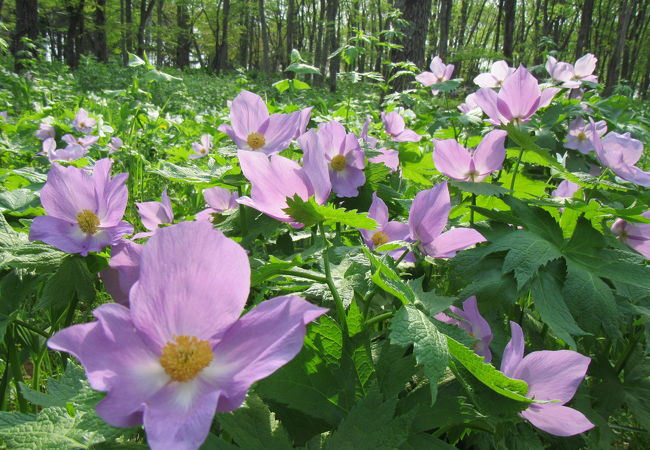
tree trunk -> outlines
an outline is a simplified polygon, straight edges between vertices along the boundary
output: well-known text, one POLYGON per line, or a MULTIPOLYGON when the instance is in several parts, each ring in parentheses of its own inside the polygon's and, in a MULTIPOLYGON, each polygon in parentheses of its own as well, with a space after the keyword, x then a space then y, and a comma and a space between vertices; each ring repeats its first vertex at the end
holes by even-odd
POLYGON ((270 71, 269 56, 269 37, 266 20, 264 4, 264 0, 258 0, 258 10, 259 18, 261 26, 261 38, 263 47, 262 60, 262 67, 263 71, 268 73, 270 71))
POLYGON ((143 57, 144 53, 144 37, 147 25, 154 7, 156 3, 156 0, 152 0, 148 2, 145 0, 140 0, 140 18, 137 35, 137 52, 138 56, 143 57))
POLYGON ((504 31, 503 54, 511 65, 512 63, 513 50, 514 42, 515 14, 515 8, 516 0, 504 0, 504 31))
POLYGON ((73 69, 78 66, 81 50, 81 38, 83 31, 83 27, 84 17, 83 12, 84 4, 84 0, 79 0, 76 5, 69 1, 66 4, 66 10, 69 22, 64 51, 65 62, 73 69))
POLYGON ((294 43, 293 41, 294 37, 295 19, 295 0, 288 0, 287 20, 286 43, 285 68, 290 64, 291 53, 294 47, 294 43))
POLYGON ((575 55, 576 60, 577 59, 584 55, 585 48, 589 49, 590 33, 592 26, 592 19, 594 0, 584 0, 584 1, 581 13, 581 21, 577 39, 575 55))
POLYGON ((499 41, 501 30, 501 23, 503 15, 504 4, 504 0, 499 0, 498 6, 498 10, 496 28, 495 38, 494 45, 494 51, 497 52, 499 47, 499 41))
MULTIPOLYGON (((449 27, 452 9, 452 0, 441 0, 440 5, 439 28, 439 35, 437 53, 440 58, 445 59, 448 53, 449 27)), ((431 11, 431 1, 424 0, 426 1, 419 2, 421 9, 416 13, 424 25, 423 29, 425 33, 428 28, 429 18, 431 11)), ((419 62, 414 61, 418 67, 423 67, 425 61, 419 62)), ((424 46, 421 47, 424 51, 424 46)))
POLYGON ((629 24, 632 9, 627 0, 622 0, 619 8, 618 25, 617 40, 612 57, 610 58, 607 71, 607 77, 604 95, 608 96, 612 94, 614 88, 618 82, 619 78, 621 63, 621 59, 629 24))
MULTIPOLYGON (((469 12, 469 0, 462 0, 461 4, 460 15, 460 21, 457 39, 457 50, 462 52, 464 48, 465 42, 465 36, 468 18, 469 12)), ((457 76, 460 76, 462 68, 463 61, 459 60, 456 64, 455 68, 457 76)))
POLYGON ((95 17, 95 43, 94 48, 96 56, 100 62, 107 63, 108 59, 106 35, 106 17, 105 13, 106 5, 106 0, 96 0, 96 5, 94 19, 95 17))
POLYGON ((159 0, 157 3, 156 26, 156 61, 157 65, 162 65, 164 56, 163 55, 163 43, 162 36, 163 16, 163 12, 164 0, 159 0))
POLYGON ((311 81, 317 81, 320 85, 325 74, 326 56, 326 52, 325 45, 323 41, 323 34, 326 6, 325 0, 320 0, 319 5, 319 17, 317 31, 317 36, 315 52, 314 62, 321 72, 320 76, 316 75, 315 74, 311 81))
POLYGON ((230 0, 224 0, 224 3, 222 15, 222 27, 221 31, 222 33, 220 46, 216 58, 216 65, 215 70, 218 74, 222 70, 226 68, 227 64, 228 56, 228 44, 227 40, 228 32, 228 25, 230 6, 230 0))
MULTIPOLYGON (((327 21, 326 26, 326 43, 323 52, 324 53, 323 58, 327 58, 329 54, 334 52, 338 47, 338 37, 336 31, 336 20, 339 4, 339 0, 327 0, 327 6, 326 17, 327 21)), ((340 62, 340 56, 338 55, 330 59, 328 85, 331 92, 336 92, 336 78, 339 70, 340 62)))
POLYGON ((132 36, 133 32, 132 25, 133 22, 132 17, 132 0, 124 0, 125 4, 125 18, 126 30, 125 34, 126 38, 126 52, 133 52, 133 40, 132 36))
POLYGON ((14 66, 14 71, 19 73, 25 70, 24 60, 36 56, 35 51, 28 49, 23 40, 25 38, 35 41, 38 36, 38 0, 18 0, 15 7, 16 21, 15 31, 13 38, 12 53, 15 59, 14 66))
POLYGON ((187 4, 183 1, 179 1, 177 4, 177 26, 178 28, 176 54, 176 63, 179 68, 185 68, 189 67, 190 63, 191 39, 191 29, 189 21, 189 14, 187 10, 187 4))

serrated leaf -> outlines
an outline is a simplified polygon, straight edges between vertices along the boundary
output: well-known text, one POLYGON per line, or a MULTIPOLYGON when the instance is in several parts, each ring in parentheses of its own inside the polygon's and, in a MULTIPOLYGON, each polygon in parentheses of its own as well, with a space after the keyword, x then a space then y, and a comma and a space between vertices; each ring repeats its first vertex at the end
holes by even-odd
POLYGON ((17 190, 0 192, 0 211, 18 212, 22 213, 28 210, 38 208, 40 207, 40 198, 37 192, 30 189, 15 189, 17 190))
POLYGON ((407 281, 407 285, 411 288, 415 296, 416 302, 414 303, 423 305, 431 317, 447 309, 456 299, 455 297, 439 296, 433 291, 424 292, 423 287, 423 283, 425 278, 424 276, 420 278, 407 281))
POLYGON ((367 213, 359 213, 355 210, 348 211, 342 208, 337 208, 333 205, 329 204, 325 205, 318 205, 312 196, 306 201, 300 198, 297 194, 292 198, 287 197, 287 208, 282 210, 297 222, 301 223, 308 227, 323 222, 329 225, 337 223, 355 228, 359 228, 372 230, 379 226, 375 220, 368 217, 367 213))
POLYGON ((410 433, 410 427, 415 415, 415 410, 411 411, 405 415, 395 417, 395 410, 397 399, 385 401, 377 389, 372 389, 365 398, 361 399, 351 410, 326 442, 325 449, 330 450, 364 450, 382 448, 398 448, 407 441, 410 433))
POLYGON ((24 269, 41 273, 48 273, 61 266, 63 259, 69 255, 48 245, 36 242, 23 242, 14 246, 0 247, 0 267, 9 267, 13 268, 24 269))
POLYGON ((531 292, 535 304, 535 308, 539 313, 543 322, 547 324, 551 330, 557 336, 568 344, 571 348, 576 349, 576 344, 571 335, 583 335, 588 334, 578 326, 565 303, 560 282, 549 270, 541 270, 531 284, 531 292))
POLYGON ((480 381, 494 391, 504 396, 517 401, 527 403, 532 403, 535 401, 525 396, 528 391, 528 386, 526 382, 521 380, 509 378, 490 364, 484 362, 484 357, 478 355, 473 351, 447 335, 447 342, 449 353, 480 381))
POLYGON ((216 419, 225 431, 232 437, 239 447, 252 450, 282 450, 294 448, 289 436, 275 416, 258 396, 254 394, 249 394, 243 406, 232 412, 217 415, 216 419))
POLYGON ((169 180, 193 184, 204 183, 213 183, 218 180, 227 172, 232 168, 228 165, 214 167, 210 170, 203 170, 196 167, 184 166, 180 166, 165 161, 160 168, 152 169, 151 172, 155 173, 169 180))
POLYGON ((564 240, 563 233, 556 220, 546 211, 537 207, 530 206, 520 200, 510 196, 506 196, 502 200, 510 206, 513 213, 524 225, 527 229, 550 242, 559 247, 563 244, 564 240))
POLYGON ((64 259, 59 268, 48 280, 45 284, 43 291, 35 306, 36 310, 52 306, 58 306, 67 305, 75 295, 82 301, 86 302, 90 302, 95 298, 96 292, 94 286, 94 279, 88 270, 85 263, 82 258, 76 255, 70 255, 64 259))
POLYGON ((425 374, 430 379, 431 403, 435 403, 437 392, 437 382, 446 369, 449 356, 446 337, 440 333, 430 318, 414 306, 406 305, 401 308, 392 319, 390 327, 390 343, 404 347, 413 345, 417 362, 423 366, 425 374))
POLYGON ((364 251, 375 269, 371 277, 372 281, 383 290, 397 297, 405 305, 415 303, 415 295, 409 286, 401 280, 400 276, 380 259, 371 254, 368 250, 364 248, 364 251))

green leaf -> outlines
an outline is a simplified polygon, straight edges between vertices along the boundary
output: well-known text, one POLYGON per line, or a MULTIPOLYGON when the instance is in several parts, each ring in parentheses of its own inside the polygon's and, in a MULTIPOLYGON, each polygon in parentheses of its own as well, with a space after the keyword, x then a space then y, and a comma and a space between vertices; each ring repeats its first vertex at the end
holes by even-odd
POLYGON ((493 196, 500 197, 508 193, 509 191, 499 185, 487 183, 479 182, 467 182, 455 181, 453 180, 448 183, 464 192, 468 192, 473 194, 487 196, 493 196))
POLYGON ((289 89, 290 87, 290 80, 288 79, 283 79, 272 84, 273 87, 281 93, 289 89))
POLYGON ((293 449, 294 447, 287 433, 275 416, 258 396, 251 393, 247 397, 244 405, 232 412, 217 415, 216 420, 233 439, 239 447, 252 450, 278 450, 293 449))
POLYGON ((423 289, 423 283, 425 278, 424 276, 420 278, 407 281, 408 287, 412 289, 416 299, 415 304, 420 304, 425 307, 428 313, 433 316, 447 309, 456 299, 455 297, 438 296, 434 291, 425 292, 423 289))
POLYGON ((36 391, 21 382, 21 392, 25 399, 39 406, 46 407, 51 407, 55 406, 65 408, 68 402, 77 396, 84 387, 87 388, 82 381, 86 378, 83 369, 72 363, 69 363, 64 373, 59 379, 51 378, 47 381, 46 393, 36 391))
POLYGON ((37 192, 30 189, 15 189, 17 190, 0 192, 0 211, 4 211, 24 213, 28 211, 33 210, 40 207, 40 198, 37 192))
POLYGON ((535 303, 535 308, 539 313, 543 322, 547 324, 552 331, 572 348, 576 349, 576 344, 571 335, 583 335, 588 334, 579 327, 573 318, 564 300, 561 284, 554 274, 549 270, 544 270, 539 272, 538 276, 533 281, 531 287, 532 296, 535 303))
POLYGON ((434 90, 442 92, 451 92, 457 89, 461 84, 461 82, 456 80, 449 80, 434 84, 426 87, 429 89, 434 90))
POLYGON ((506 397, 521 402, 532 403, 535 401, 525 396, 529 390, 527 383, 521 380, 509 378, 490 364, 484 362, 484 357, 478 355, 473 351, 447 335, 447 343, 450 354, 481 382, 494 391, 506 397))
POLYGON ((43 291, 35 306, 36 310, 52 306, 63 306, 69 304, 75 295, 83 302, 91 302, 95 297, 94 279, 92 275, 88 270, 85 263, 82 258, 76 255, 70 255, 64 259, 59 268, 48 280, 45 284, 43 291))
POLYGON ((145 61, 135 54, 128 52, 129 57, 128 66, 131 67, 136 67, 144 65, 146 65, 145 61))
POLYGON ((519 289, 521 289, 528 281, 534 277, 540 267, 553 260, 561 257, 562 255, 557 247, 547 240, 534 233, 524 230, 517 230, 506 234, 499 238, 495 239, 489 247, 489 252, 503 251, 507 251, 502 271, 506 273, 513 271, 519 289))
MULTIPOLYGON (((26 236, 14 230, 9 224, 5 218, 2 212, 0 212, 0 252, 3 251, 4 248, 18 246, 26 241, 26 236)), ((3 256, 2 252, 0 255, 0 266, 2 266, 3 256)))
POLYGON ((371 262, 375 270, 371 277, 372 281, 383 290, 397 297, 405 305, 415 303, 415 296, 412 290, 407 284, 403 282, 398 274, 394 270, 389 267, 380 259, 371 254, 368 250, 364 248, 364 251, 371 262))
POLYGON ((403 347, 413 345, 417 362, 423 366, 425 374, 430 379, 431 403, 435 403, 437 392, 437 383, 447 366, 449 356, 446 337, 440 333, 430 318, 414 306, 406 305, 401 308, 392 319, 390 329, 390 342, 403 347))
POLYGON ((34 242, 25 242, 15 246, 0 247, 0 267, 10 267, 20 269, 24 269, 41 273, 49 273, 60 267, 64 258, 69 255, 46 244, 34 242))
POLYGON ((524 225, 527 229, 552 243, 559 248, 564 244, 564 237, 562 231, 557 222, 547 211, 537 207, 530 206, 520 200, 510 196, 506 196, 502 200, 509 205, 513 213, 524 225))
POLYGON ((158 168, 150 171, 170 180, 193 184, 204 183, 210 184, 215 182, 219 179, 232 168, 228 165, 214 167, 210 170, 202 170, 197 167, 185 166, 179 166, 168 162, 164 162, 160 168, 158 168))
POLYGON ((325 446, 325 450, 361 450, 398 448, 407 441, 410 433, 411 424, 417 412, 413 410, 405 415, 395 417, 395 410, 397 399, 384 401, 380 392, 376 388, 369 391, 368 395, 357 403, 328 439, 325 446))
POLYGON ((311 89, 311 86, 307 83, 297 79, 293 79, 292 81, 294 89, 301 90, 307 90, 311 89))
POLYGON ((312 196, 306 201, 301 198, 297 194, 292 198, 287 197, 287 208, 282 210, 297 222, 302 223, 308 227, 323 222, 328 225, 338 223, 352 227, 372 230, 376 228, 378 224, 375 220, 368 217, 367 213, 359 213, 355 210, 349 211, 342 208, 337 208, 333 205, 318 205, 312 196))

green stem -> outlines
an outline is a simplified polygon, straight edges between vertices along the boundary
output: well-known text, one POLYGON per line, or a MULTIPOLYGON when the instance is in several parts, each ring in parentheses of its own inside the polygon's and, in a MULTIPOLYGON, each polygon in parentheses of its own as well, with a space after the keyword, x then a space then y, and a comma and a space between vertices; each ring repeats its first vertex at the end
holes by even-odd
POLYGON ((49 339, 51 337, 50 334, 31 325, 30 324, 18 319, 14 319, 13 321, 18 325, 35 333, 45 338, 45 339, 49 339))
MULTIPOLYGON (((474 209, 472 208, 470 208, 470 226, 474 227, 474 209)), ((476 203, 477 197, 475 193, 472 193, 471 205, 476 207, 476 203)))
POLYGON ((325 233, 325 229, 322 221, 319 225, 320 231, 325 244, 325 250, 323 253, 323 258, 326 280, 326 282, 334 300, 337 314, 343 333, 344 337, 348 335, 346 315, 344 305, 332 278, 330 264, 328 256, 330 245, 325 233))
POLYGON ((18 404, 19 411, 22 413, 26 413, 28 409, 27 403, 22 394, 19 383, 23 381, 23 378, 21 368, 21 362, 17 353, 17 347, 15 343, 15 328, 13 325, 10 331, 8 329, 6 344, 7 345, 8 359, 7 364, 10 365, 10 370, 14 381, 16 392, 16 397, 18 404))
POLYGON ((392 317, 395 313, 393 312, 388 312, 373 317, 365 321, 364 327, 367 328, 376 323, 392 317))
MULTIPOLYGON (((247 228, 246 224, 247 220, 245 206, 239 203, 239 207, 240 223, 242 241, 245 236, 247 232, 247 228)), ((241 197, 243 194, 241 186, 237 187, 238 191, 238 195, 241 197)))
POLYGON ((289 269, 285 270, 281 270, 279 274, 285 275, 289 275, 303 278, 315 281, 321 283, 327 283, 327 278, 314 274, 295 269, 289 269))
POLYGON ((641 328, 633 337, 629 342, 620 358, 619 359, 614 368, 618 376, 620 374, 625 366, 627 361, 631 355, 636 345, 640 339, 642 332, 641 328))
POLYGON ((32 389, 38 391, 40 383, 40 369, 43 360, 47 353, 47 347, 43 347, 40 353, 34 362, 34 366, 32 378, 32 389))
POLYGON ((520 149, 520 153, 515 166, 513 175, 511 180, 510 189, 511 193, 515 192, 514 191, 514 187, 516 178, 520 164, 522 160, 523 155, 525 151, 525 150, 522 146, 520 149))
POLYGON ((596 181, 595 186, 592 187, 586 195, 585 198, 585 203, 589 203, 594 194, 597 190, 599 184, 603 177, 608 173, 610 169, 609 168, 605 168, 605 169, 598 177, 596 181))
POLYGON ((10 364, 6 363, 4 372, 2 377, 2 381, 0 383, 0 410, 5 410, 6 393, 8 384, 10 377, 10 364))
POLYGON ((78 296, 75 291, 73 295, 72 301, 71 301, 67 311, 66 314, 62 328, 66 328, 69 327, 74 319, 74 314, 78 304, 79 300, 78 296))
MULTIPOLYGON (((372 288, 368 292, 363 299, 363 304, 364 310, 363 312, 364 320, 366 320, 370 309, 370 304, 372 299, 373 299, 379 288, 379 285, 373 284, 372 288)), ((406 257, 410 250, 408 247, 397 260, 395 264, 398 265, 406 257)))

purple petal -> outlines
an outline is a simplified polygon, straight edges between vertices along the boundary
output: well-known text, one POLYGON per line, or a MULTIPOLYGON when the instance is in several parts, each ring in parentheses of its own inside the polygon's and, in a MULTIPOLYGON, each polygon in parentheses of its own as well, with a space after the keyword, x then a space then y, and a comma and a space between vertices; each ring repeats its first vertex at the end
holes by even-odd
POLYGON ((372 195, 372 202, 370 207, 368 211, 368 217, 375 219, 378 223, 380 228, 382 228, 387 224, 388 220, 388 209, 384 201, 379 197, 375 191, 372 195))
POLYGON ((329 160, 335 156, 343 153, 346 137, 346 131, 342 124, 336 121, 331 121, 320 126, 317 132, 323 151, 324 156, 329 160))
POLYGON ((237 201, 236 203, 237 194, 231 192, 227 189, 219 187, 211 187, 213 188, 204 189, 203 194, 205 200, 212 209, 217 212, 221 212, 237 208, 237 201))
POLYGON ((516 323, 510 320, 511 332, 511 339, 505 347, 502 359, 500 370, 508 377, 512 377, 516 371, 523 358, 524 350, 524 338, 522 328, 516 323))
POLYGON ((274 114, 269 117, 268 125, 266 129, 263 133, 265 140, 265 145, 260 150, 269 155, 280 152, 288 147, 299 124, 299 115, 295 114, 274 114))
POLYGON ((554 96, 562 89, 550 87, 545 89, 541 92, 540 99, 538 107, 543 108, 549 106, 554 96))
POLYGON ((580 188, 580 186, 568 180, 564 180, 557 186, 559 187, 550 194, 555 197, 560 197, 571 198, 580 188))
POLYGON ((410 237, 415 241, 419 241, 426 245, 434 240, 442 231, 447 223, 449 213, 451 206, 447 182, 442 182, 430 189, 418 193, 413 200, 410 210, 409 221, 410 237))
MULTIPOLYGON (((621 155, 621 160, 627 165, 633 165, 637 163, 643 154, 643 146, 642 142, 631 137, 629 133, 621 134, 614 132, 609 132, 602 140, 603 149, 607 153, 621 155)), ((595 123, 597 134, 598 132, 598 127, 595 123)))
POLYGON ((232 101, 231 108, 230 117, 233 131, 239 138, 245 141, 250 133, 257 132, 262 125, 269 117, 267 108, 262 98, 258 95, 243 89, 242 92, 232 101))
POLYGON ((48 173, 48 177, 47 182, 41 190, 41 202, 48 215, 72 222, 77 222, 76 216, 79 212, 85 209, 97 213, 97 206, 95 194, 91 187, 93 184, 91 176, 87 171, 73 167, 64 167, 59 164, 53 164, 48 173))
POLYGON ((597 59, 592 53, 588 53, 577 60, 574 67, 574 71, 576 76, 583 79, 593 74, 596 67, 597 59))
POLYGON ((440 140, 434 139, 434 145, 433 160, 437 170, 443 174, 453 179, 461 181, 467 181, 471 178, 470 169, 471 157, 469 152, 456 141, 452 139, 440 140))
POLYGON ((507 136, 507 132, 503 130, 493 130, 486 135, 478 146, 473 156, 474 165, 479 175, 486 175, 501 168, 506 155, 504 143, 507 136))
POLYGON ((81 230, 76 222, 72 223, 52 216, 37 216, 30 226, 29 241, 42 241, 67 253, 79 253, 84 256, 93 251, 100 251, 104 247, 112 244, 122 236, 117 237, 110 231, 101 230, 93 235, 88 235, 81 230))
POLYGON ((121 240, 119 243, 113 246, 110 260, 109 267, 103 270, 100 275, 106 289, 115 300, 128 307, 129 299, 128 297, 130 289, 137 280, 139 276, 140 262, 140 258, 143 246, 128 240, 121 240))
POLYGON ((393 137, 393 141, 398 142, 418 142, 424 137, 418 134, 414 131, 410 129, 406 129, 393 137))
POLYGON ((427 71, 425 71, 415 77, 416 81, 417 81, 423 84, 423 86, 427 87, 437 83, 438 81, 437 77, 431 72, 427 71))
POLYGON ((499 86, 498 80, 490 73, 482 73, 474 78, 473 82, 482 88, 494 88, 499 86))
POLYGON ((163 202, 152 201, 150 202, 136 202, 136 207, 137 205, 139 215, 143 224, 148 230, 153 231, 157 230, 158 226, 162 224, 167 224, 172 222, 174 217, 171 209, 171 205, 165 189, 163 192, 162 197, 163 202))
POLYGON ((296 139, 306 132, 307 127, 311 117, 311 112, 314 106, 311 106, 296 112, 299 118, 296 131, 292 139, 296 139))
POLYGON ((553 435, 566 437, 571 436, 587 431, 595 426, 581 412, 569 407, 552 404, 546 404, 542 405, 532 405, 520 414, 524 418, 531 422, 534 426, 553 435))
POLYGON ((246 254, 242 247, 213 228, 207 221, 185 222, 161 229, 151 238, 143 249, 140 262, 141 266, 139 279, 130 292, 131 313, 135 326, 144 333, 161 348, 175 336, 186 335, 206 340, 218 335, 237 320, 246 302, 250 284, 250 268, 246 254))
POLYGON ((320 140, 317 133, 313 130, 302 134, 297 141, 304 153, 303 164, 303 171, 310 184, 317 203, 324 204, 329 196, 332 188, 330 178, 328 171, 328 164, 325 158, 320 140))
POLYGON ((431 242, 423 245, 425 253, 435 258, 449 258, 454 257, 457 251, 461 250, 480 242, 484 242, 487 240, 477 231, 470 228, 456 228, 441 234, 431 242))
POLYGON ((393 111, 388 113, 382 113, 381 118, 384 124, 387 133, 394 137, 402 133, 405 129, 405 123, 403 119, 397 112, 393 111))
MULTIPOLYGON (((230 328, 229 328, 215 348, 214 381, 222 390, 225 397, 244 398, 240 395, 246 392, 254 382, 266 377, 291 360, 302 349, 307 324, 324 314, 328 310, 313 305, 297 296, 281 296, 262 302, 245 315, 230 328)), ((208 372, 205 377, 211 377, 208 372)), ((218 412, 225 412, 221 408, 218 412)))
POLYGON ((392 149, 388 149, 384 147, 376 150, 382 154, 368 159, 371 163, 382 163, 389 168, 392 169, 392 172, 397 171, 399 167, 399 152, 392 149))
POLYGON ((238 135, 232 127, 226 124, 222 124, 218 126, 218 130, 227 134, 235 143, 239 149, 250 149, 247 142, 247 135, 238 135))
POLYGON ((491 362, 492 356, 489 347, 490 342, 492 341, 493 335, 490 327, 488 323, 478 310, 477 300, 475 296, 471 296, 463 302, 463 307, 464 317, 470 325, 470 334, 479 340, 476 346, 476 353, 485 358, 485 362, 491 362))
POLYGON ((365 183, 365 175, 363 170, 348 166, 344 169, 339 171, 334 170, 330 170, 330 177, 332 184, 332 189, 338 197, 356 197, 358 194, 358 188, 365 183))
POLYGON ((516 71, 503 82, 502 87, 497 96, 506 106, 511 115, 511 117, 500 107, 501 112, 509 119, 518 118, 522 120, 528 119, 538 108, 541 94, 537 80, 521 65, 516 71))
POLYGON ((496 92, 491 89, 485 88, 480 88, 475 94, 474 100, 478 106, 495 124, 504 123, 508 123, 500 112, 497 105, 498 96, 496 92))

